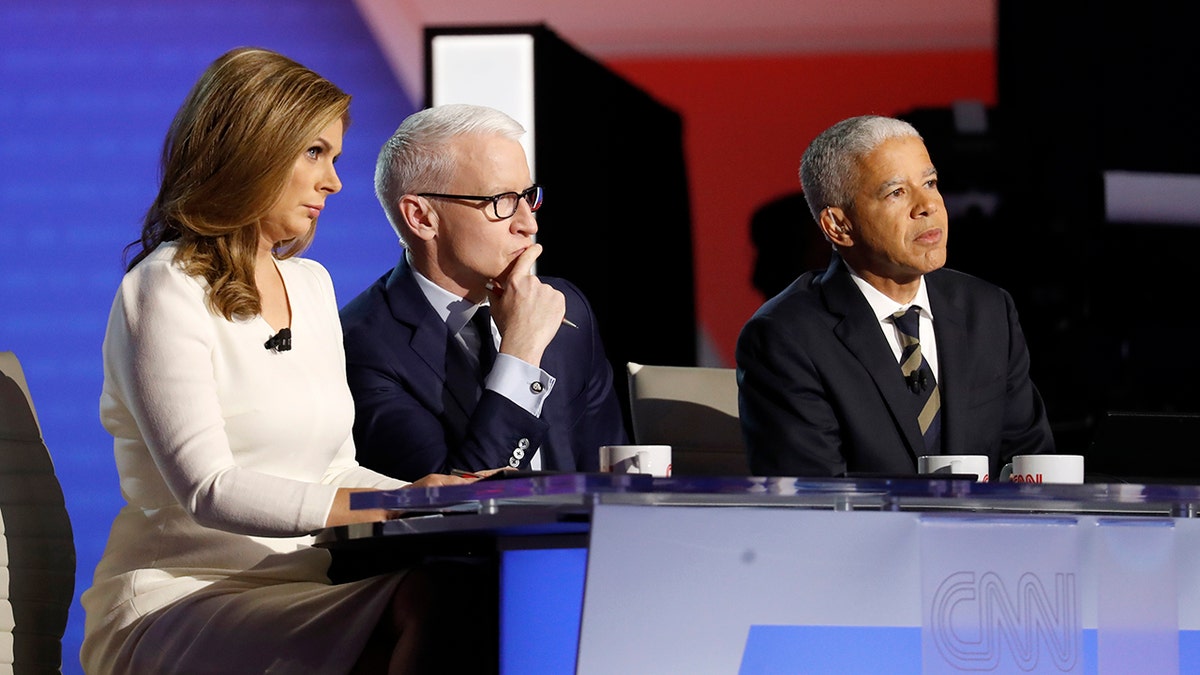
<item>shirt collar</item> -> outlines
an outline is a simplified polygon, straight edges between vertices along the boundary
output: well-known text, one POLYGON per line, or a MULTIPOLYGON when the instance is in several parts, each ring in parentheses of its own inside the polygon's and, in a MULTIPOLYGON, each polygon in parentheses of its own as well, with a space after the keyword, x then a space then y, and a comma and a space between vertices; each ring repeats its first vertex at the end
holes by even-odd
POLYGON ((919 280, 918 290, 911 303, 903 304, 897 302, 874 287, 859 275, 854 269, 847 265, 851 275, 852 279, 871 307, 878 321, 882 322, 888 319, 898 311, 905 311, 913 305, 919 306, 923 316, 932 320, 933 316, 929 300, 927 288, 923 274, 919 280))
POLYGON ((486 299, 477 305, 442 288, 422 274, 412 263, 411 255, 405 250, 406 259, 420 289, 427 300, 445 324, 452 335, 457 334, 471 319, 479 306, 489 304, 486 299))

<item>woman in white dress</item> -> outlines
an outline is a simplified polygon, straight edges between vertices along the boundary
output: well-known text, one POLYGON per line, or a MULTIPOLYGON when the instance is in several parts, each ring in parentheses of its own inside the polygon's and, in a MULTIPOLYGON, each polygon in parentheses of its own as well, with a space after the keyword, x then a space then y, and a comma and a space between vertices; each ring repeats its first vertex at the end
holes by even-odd
MULTIPOLYGON (((87 614, 81 660, 87 673, 263 673, 414 672, 422 668, 422 612, 431 602, 419 574, 396 573, 334 586, 328 578, 329 552, 313 547, 309 533, 324 527, 386 518, 386 512, 349 509, 349 494, 356 489, 394 489, 409 485, 357 466, 351 435, 353 404, 346 384, 341 334, 331 277, 318 263, 294 257, 308 245, 326 199, 342 187, 334 169, 348 118, 349 96, 313 71, 266 49, 238 49, 221 56, 203 74, 176 115, 163 148, 161 190, 146 216, 140 243, 114 301, 105 337, 101 419, 111 434, 125 505, 117 516, 92 586, 81 598, 87 614)), ((413 486, 466 483, 451 476, 428 476, 413 486)))

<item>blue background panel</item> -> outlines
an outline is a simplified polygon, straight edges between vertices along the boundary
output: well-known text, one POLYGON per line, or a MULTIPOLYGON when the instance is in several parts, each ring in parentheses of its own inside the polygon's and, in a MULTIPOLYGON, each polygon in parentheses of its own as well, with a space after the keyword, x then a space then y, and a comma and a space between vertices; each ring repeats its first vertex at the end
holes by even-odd
MULTIPOLYGON (((888 673, 898 675, 909 673, 916 675, 923 672, 921 628, 880 627, 755 625, 750 629, 740 670, 740 675, 787 675, 839 673, 843 675, 888 673)), ((1200 673, 1200 631, 1183 630, 1179 634, 1179 673, 1200 673)), ((1082 630, 1079 670, 1087 675, 1098 674, 1098 634, 1096 629, 1082 630)), ((1000 663, 998 672, 1020 672, 1014 659, 1000 663)), ((1048 661, 1043 665, 1048 672, 1055 670, 1048 661)))
POLYGON ((554 675, 574 672, 581 621, 584 584, 586 575, 587 550, 573 549, 514 550, 504 552, 501 569, 501 675, 554 675))
POLYGON ((921 629, 917 627, 781 626, 757 625, 750 628, 739 674, 744 675, 790 675, 839 673, 845 675, 875 675, 881 673, 896 675, 917 675, 921 673, 922 652, 921 629))

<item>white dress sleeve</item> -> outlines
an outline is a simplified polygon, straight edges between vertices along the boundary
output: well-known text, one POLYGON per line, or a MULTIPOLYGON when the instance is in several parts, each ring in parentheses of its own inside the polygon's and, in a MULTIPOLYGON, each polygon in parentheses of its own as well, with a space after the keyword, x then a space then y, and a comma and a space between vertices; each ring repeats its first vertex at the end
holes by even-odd
POLYGON ((158 482, 200 525, 243 534, 281 536, 302 534, 324 526, 338 485, 397 487, 398 483, 356 467, 340 390, 345 389, 343 368, 339 382, 340 326, 320 325, 328 322, 322 290, 288 282, 294 317, 302 311, 317 340, 295 354, 265 351, 260 335, 270 336, 270 327, 260 319, 230 322, 208 310, 204 281, 187 275, 160 250, 127 273, 114 303, 104 344, 106 378, 102 417, 117 439, 118 464, 125 460, 121 486, 132 503, 148 509, 167 497, 155 489, 158 482), (152 466, 140 454, 150 455, 152 466))

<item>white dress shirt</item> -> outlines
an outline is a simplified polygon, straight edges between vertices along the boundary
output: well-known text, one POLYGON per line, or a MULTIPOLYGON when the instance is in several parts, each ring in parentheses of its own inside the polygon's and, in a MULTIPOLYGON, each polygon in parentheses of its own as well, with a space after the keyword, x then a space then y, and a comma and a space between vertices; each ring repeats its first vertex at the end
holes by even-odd
POLYGON ((918 291, 912 302, 906 304, 898 303, 871 285, 851 268, 852 279, 871 307, 879 323, 880 328, 892 350, 898 364, 902 355, 902 349, 899 328, 892 319, 893 313, 906 311, 913 305, 920 306, 919 323, 919 338, 922 357, 929 366, 936 381, 939 373, 937 354, 937 347, 934 329, 934 319, 923 275, 920 279, 918 291))

